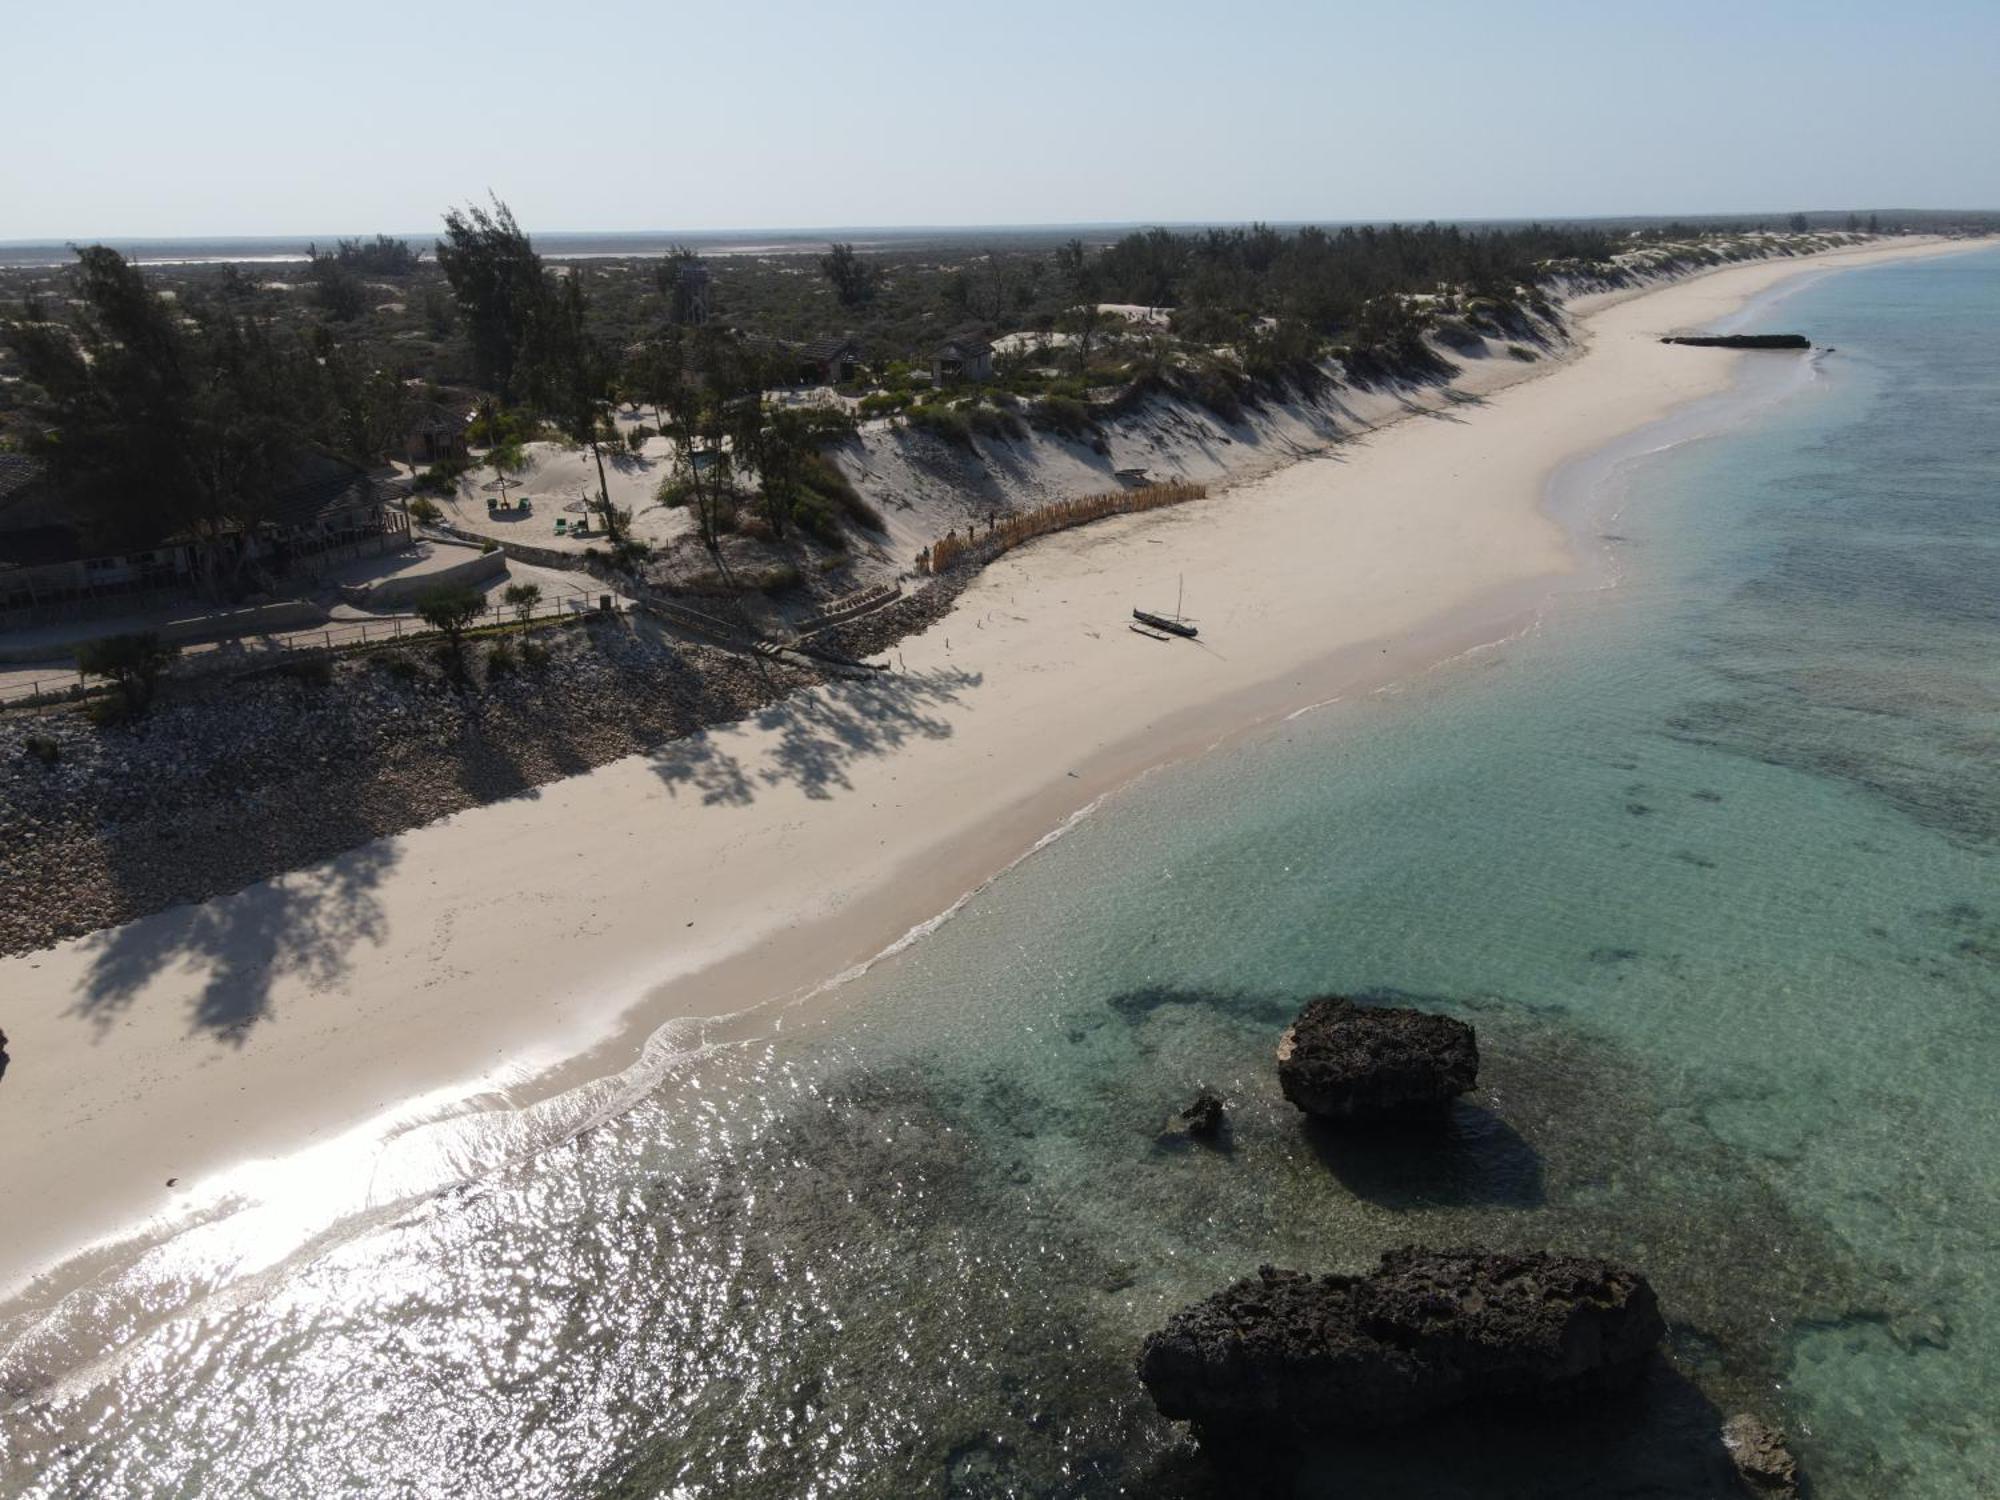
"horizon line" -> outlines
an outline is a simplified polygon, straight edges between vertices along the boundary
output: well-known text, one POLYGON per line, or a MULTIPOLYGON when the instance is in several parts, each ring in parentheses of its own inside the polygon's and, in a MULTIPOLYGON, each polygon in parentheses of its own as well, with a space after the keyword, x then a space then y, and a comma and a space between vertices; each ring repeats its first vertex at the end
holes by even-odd
MULTIPOLYGON (((1675 210, 1620 212, 1274 218, 1155 218, 944 223, 781 225, 628 229, 526 228, 528 236, 654 239, 679 237, 770 236, 813 238, 838 235, 1009 232, 1167 228, 1244 227, 1261 223, 1276 228, 1418 224, 1612 223, 1691 221, 1804 215, 1875 214, 2000 214, 2000 208, 1957 205, 1944 207, 1907 206, 1675 210)), ((442 231, 288 231, 167 233, 123 232, 103 234, 0 238, 0 249, 57 249, 119 241, 148 244, 253 243, 289 243, 382 235, 407 240, 442 237, 442 231)))

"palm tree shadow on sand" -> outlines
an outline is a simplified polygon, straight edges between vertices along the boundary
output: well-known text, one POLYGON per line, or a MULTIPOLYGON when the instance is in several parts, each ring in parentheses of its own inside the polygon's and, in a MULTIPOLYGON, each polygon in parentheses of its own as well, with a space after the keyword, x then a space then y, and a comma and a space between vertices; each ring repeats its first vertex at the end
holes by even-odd
POLYGON ((315 986, 332 985, 346 970, 356 944, 382 942, 388 924, 376 890, 399 856, 392 841, 378 840, 322 864, 201 903, 183 906, 98 933, 86 940, 91 966, 70 1013, 106 1030, 135 1003, 150 984, 175 967, 206 975, 192 1003, 190 1030, 240 1044, 252 1026, 270 1015, 272 990, 278 979, 296 976, 315 986))
POLYGON ((710 732, 670 742, 651 755, 652 770, 672 792, 691 787, 709 805, 748 806, 762 788, 792 784, 817 801, 854 789, 850 771, 858 762, 887 755, 912 742, 950 738, 955 728, 940 710, 964 704, 967 693, 982 683, 983 675, 954 668, 829 683, 811 692, 792 695, 759 711, 752 721, 757 729, 774 736, 770 750, 753 765, 727 748, 710 732))

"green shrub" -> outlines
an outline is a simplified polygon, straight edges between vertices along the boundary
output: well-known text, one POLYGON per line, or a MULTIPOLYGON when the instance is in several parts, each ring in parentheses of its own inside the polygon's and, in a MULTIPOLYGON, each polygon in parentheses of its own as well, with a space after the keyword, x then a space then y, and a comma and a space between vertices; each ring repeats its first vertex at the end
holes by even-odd
POLYGON ((1029 421, 1035 425, 1073 439, 1082 439, 1095 425, 1091 409, 1085 401, 1068 396, 1051 393, 1036 400, 1029 409, 1029 421))
POLYGON ((489 676, 503 676, 511 674, 517 669, 518 661, 515 651, 504 638, 493 644, 487 654, 486 663, 489 676))
POLYGON ((462 461, 448 460, 433 465, 417 475, 415 485, 420 493, 447 497, 456 491, 458 480, 470 465, 462 461))
POLYGON ((503 600, 516 614, 518 622, 524 626, 528 623, 541 599, 541 586, 531 582, 509 584, 503 592, 503 600))
POLYGON ((417 600, 416 609, 419 616, 427 625, 445 635, 448 641, 456 642, 486 609, 485 598, 479 590, 463 585, 440 585, 427 590, 417 600))
POLYGON ((468 443, 476 447, 517 447, 538 437, 542 425, 532 414, 522 409, 503 410, 489 403, 483 406, 465 430, 468 443))
POLYGON ((538 671, 546 668, 550 661, 552 654, 549 648, 538 640, 528 639, 521 642, 519 654, 524 665, 538 671))
POLYGON ((1538 354, 1533 350, 1519 343, 1510 343, 1507 347, 1509 355, 1522 362, 1534 362, 1539 358, 1538 354))
POLYGON ((168 663, 178 654, 179 647, 161 641, 155 632, 139 632, 102 637, 79 644, 74 651, 81 673, 106 679, 116 687, 124 710, 135 715, 144 711, 152 699, 157 679, 168 663))
POLYGON ((1477 347, 1483 343, 1483 335, 1468 322, 1451 318, 1444 318, 1437 321, 1434 332, 1438 340, 1451 348, 1465 350, 1477 347))
POLYGON ((642 539, 623 537, 613 547, 611 553, 612 565, 623 572, 634 573, 653 555, 654 549, 652 544, 642 539))
POLYGON ((828 504, 855 524, 876 533, 885 532, 886 524, 880 512, 859 493, 848 478, 833 462, 822 455, 813 454, 801 463, 799 478, 804 491, 828 504))
POLYGON ((1183 372, 1179 382, 1186 395, 1228 424, 1240 424, 1244 416, 1240 377, 1231 378, 1233 373, 1212 367, 1183 372))
POLYGON ((802 409, 804 433, 807 441, 814 446, 824 446, 854 437, 858 430, 856 417, 843 406, 811 406, 802 409))
POLYGON ((911 426, 931 434, 952 445, 967 448, 972 447, 972 424, 966 414, 960 408, 929 402, 910 409, 906 417, 911 426))
POLYGON ((54 766, 60 758, 60 744, 50 736, 39 734, 29 734, 24 738, 23 745, 25 753, 45 766, 54 766))
POLYGON ((863 419, 895 414, 908 408, 913 398, 908 390, 876 393, 863 397, 859 403, 859 415, 863 419))
POLYGON ((429 499, 419 495, 408 503, 408 512, 413 520, 428 524, 438 522, 442 513, 439 507, 429 499))
POLYGON ((1193 344, 1212 345, 1232 344, 1243 338, 1247 320, 1240 314, 1213 307, 1194 307, 1175 310, 1170 317, 1170 328, 1174 335, 1193 344))
POLYGON ((824 496, 806 490, 796 498, 793 509, 793 523, 823 545, 837 551, 846 549, 848 542, 838 512, 824 496))
POLYGON ((378 653, 369 658, 371 665, 398 681, 410 682, 422 677, 422 667, 405 652, 392 650, 378 653))
POLYGON ((1027 436, 1027 428, 1012 412, 997 410, 979 403, 965 410, 965 416, 972 430, 982 436, 994 439, 1018 439, 1027 436))
POLYGON ((462 676, 464 668, 464 635, 486 609, 485 597, 478 590, 464 586, 441 585, 427 591, 417 600, 417 612, 425 623, 441 633, 445 638, 437 658, 455 676, 462 676))

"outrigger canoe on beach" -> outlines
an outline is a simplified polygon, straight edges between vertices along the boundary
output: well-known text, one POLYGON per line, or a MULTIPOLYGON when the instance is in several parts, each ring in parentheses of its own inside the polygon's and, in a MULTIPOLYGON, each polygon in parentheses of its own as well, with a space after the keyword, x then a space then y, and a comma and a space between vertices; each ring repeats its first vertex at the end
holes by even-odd
POLYGON ((1187 638, 1195 638, 1198 632, 1196 627, 1182 621, 1168 618, 1134 608, 1132 612, 1134 618, 1144 624, 1153 628, 1187 638))

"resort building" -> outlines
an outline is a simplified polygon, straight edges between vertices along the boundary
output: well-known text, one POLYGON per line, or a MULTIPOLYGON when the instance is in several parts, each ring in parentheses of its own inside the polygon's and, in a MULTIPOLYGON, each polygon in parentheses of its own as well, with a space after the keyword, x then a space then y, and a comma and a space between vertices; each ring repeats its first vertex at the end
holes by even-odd
POLYGON ((801 343, 762 335, 746 334, 741 337, 742 346, 766 363, 773 382, 796 386, 837 385, 854 381, 859 376, 861 365, 860 345, 852 333, 801 343))
POLYGON ((974 335, 958 335, 948 340, 937 349, 932 358, 933 381, 940 386, 966 382, 984 382, 993 376, 993 345, 984 338, 974 335))
POLYGON ((205 583, 215 579, 239 593, 267 589, 291 577, 316 574, 335 561, 402 548, 411 540, 400 489, 339 458, 310 452, 299 459, 288 481, 273 493, 256 522, 203 537, 184 532, 159 537, 148 544, 98 544, 61 499, 48 472, 36 459, 0 453, 0 627, 15 627, 145 608, 198 597, 205 583))
POLYGON ((466 436, 467 418, 442 406, 431 406, 419 412, 411 424, 405 447, 407 462, 414 468, 427 467, 441 463, 464 462, 470 455, 466 436))

